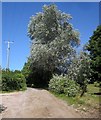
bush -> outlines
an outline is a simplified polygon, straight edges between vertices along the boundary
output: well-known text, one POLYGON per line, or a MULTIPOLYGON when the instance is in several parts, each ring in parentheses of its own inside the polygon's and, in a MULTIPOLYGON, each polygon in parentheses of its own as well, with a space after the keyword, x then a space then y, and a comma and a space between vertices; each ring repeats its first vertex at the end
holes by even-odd
POLYGON ((49 85, 49 89, 52 91, 60 94, 63 93, 70 97, 75 97, 77 95, 79 88, 78 84, 74 81, 67 78, 68 77, 59 76, 55 75, 57 76, 52 76, 54 77, 50 80, 49 85))
POLYGON ((50 80, 49 85, 49 89, 54 92, 59 93, 59 94, 64 93, 65 82, 66 80, 65 81, 66 78, 65 77, 56 75, 57 76, 52 76, 54 77, 50 80))
POLYGON ((68 79, 66 82, 67 84, 66 83, 66 88, 64 88, 64 92, 67 96, 71 97, 75 97, 77 94, 79 90, 79 87, 77 83, 73 80, 68 79))
POLYGON ((9 71, 5 72, 7 71, 3 71, 2 74, 2 91, 8 91, 21 90, 25 90, 26 88, 26 81, 24 76, 20 73, 16 73, 9 71))
POLYGON ((94 81, 94 86, 96 87, 100 87, 100 85, 101 83, 96 81, 95 83, 94 81))

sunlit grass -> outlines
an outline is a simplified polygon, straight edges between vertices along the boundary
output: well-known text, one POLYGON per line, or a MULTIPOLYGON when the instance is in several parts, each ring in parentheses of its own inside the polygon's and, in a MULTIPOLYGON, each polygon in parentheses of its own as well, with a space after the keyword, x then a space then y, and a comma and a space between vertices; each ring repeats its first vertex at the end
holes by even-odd
POLYGON ((91 83, 89 86, 88 84, 87 91, 84 95, 85 96, 80 97, 80 94, 77 95, 79 96, 73 97, 69 97, 64 94, 57 94, 52 92, 55 96, 61 99, 66 101, 69 105, 73 105, 75 107, 80 107, 84 108, 82 107, 89 108, 95 108, 95 109, 99 108, 99 95, 94 95, 94 93, 98 93, 99 91, 99 87, 94 87, 93 83, 92 85, 91 83))

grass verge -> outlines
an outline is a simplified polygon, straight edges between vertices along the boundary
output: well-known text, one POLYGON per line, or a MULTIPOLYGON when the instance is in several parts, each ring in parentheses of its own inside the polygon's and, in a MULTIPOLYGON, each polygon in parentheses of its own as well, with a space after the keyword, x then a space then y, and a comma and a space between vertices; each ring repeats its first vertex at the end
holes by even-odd
POLYGON ((80 95, 79 95, 75 97, 69 97, 64 94, 59 94, 52 92, 51 93, 55 95, 57 97, 65 101, 70 105, 71 105, 78 110, 86 112, 90 112, 92 115, 94 111, 94 115, 96 111, 99 111, 99 105, 100 101, 99 101, 101 96, 93 94, 96 93, 100 92, 99 91, 99 87, 94 87, 94 85, 93 84, 89 84, 87 88, 87 92, 83 95, 85 96, 80 97, 80 95))

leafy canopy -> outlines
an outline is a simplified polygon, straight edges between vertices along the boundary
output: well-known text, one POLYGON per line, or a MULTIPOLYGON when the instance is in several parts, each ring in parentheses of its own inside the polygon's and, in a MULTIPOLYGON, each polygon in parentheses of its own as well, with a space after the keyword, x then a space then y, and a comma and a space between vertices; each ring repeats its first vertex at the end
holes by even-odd
POLYGON ((50 6, 44 5, 43 8, 43 12, 40 12, 34 16, 31 17, 28 27, 28 34, 31 40, 32 40, 31 51, 31 56, 32 63, 36 63, 39 66, 41 66, 45 68, 52 69, 50 70, 54 69, 54 67, 63 63, 64 63, 68 56, 69 57, 74 52, 73 47, 78 45, 79 43, 79 33, 75 30, 74 30, 72 25, 69 22, 70 19, 72 18, 71 15, 65 13, 58 10, 57 6, 53 5, 48 5, 50 6))
POLYGON ((100 81, 101 79, 101 71, 100 73, 101 69, 101 24, 100 27, 99 25, 95 31, 94 31, 92 36, 90 38, 89 42, 87 46, 87 49, 90 53, 91 63, 92 75, 92 79, 95 81, 100 81))
POLYGON ((30 65, 33 72, 32 71, 35 80, 37 76, 37 80, 40 79, 45 79, 45 76, 47 76, 46 78, 47 79, 46 81, 49 80, 56 69, 58 67, 62 66, 68 61, 69 65, 70 64, 70 60, 75 53, 75 51, 74 47, 77 47, 79 44, 79 35, 78 31, 73 28, 72 24, 69 23, 69 20, 72 18, 70 14, 65 13, 57 9, 59 8, 53 4, 48 6, 46 5, 43 6, 43 11, 38 13, 37 14, 32 16, 29 22, 28 27, 28 36, 30 37, 31 41, 31 50, 29 60, 30 58, 30 65), (43 72, 44 70, 44 74, 43 72), (45 74, 47 73, 47 75, 45 74))

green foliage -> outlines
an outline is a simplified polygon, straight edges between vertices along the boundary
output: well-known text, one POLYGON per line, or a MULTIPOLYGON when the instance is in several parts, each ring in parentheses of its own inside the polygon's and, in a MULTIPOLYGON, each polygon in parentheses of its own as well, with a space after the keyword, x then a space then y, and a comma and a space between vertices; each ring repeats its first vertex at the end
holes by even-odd
MULTIPOLYGON (((39 71, 41 71, 40 73, 40 75, 43 70, 45 74, 48 70, 51 75, 52 73, 53 74, 56 68, 60 66, 63 66, 65 62, 66 64, 67 58, 69 59, 74 55, 75 51, 73 48, 74 47, 79 45, 79 35, 78 31, 73 28, 73 27, 69 22, 70 19, 72 18, 71 15, 65 13, 58 10, 57 6, 53 5, 46 6, 48 5, 44 5, 43 7, 43 11, 36 14, 37 15, 32 16, 28 25, 28 35, 30 38, 32 42, 31 47, 30 61, 31 67, 31 75, 33 75, 38 76, 39 74, 38 70, 39 71), (36 75, 35 74, 36 72, 36 75)), ((45 78, 44 73, 39 79, 45 78)), ((38 81, 38 80, 34 77, 35 80, 38 81)), ((50 74, 49 76, 48 81, 50 78, 50 74)), ((48 76, 47 74, 46 76, 48 76)))
POLYGON ((32 80, 32 76, 31 76, 30 60, 28 59, 28 61, 24 64, 23 69, 21 70, 21 72, 24 76, 26 80, 26 84, 27 84, 27 86, 29 86, 28 84, 29 84, 29 82, 30 82, 30 85, 34 83, 31 80, 32 80), (30 80, 30 81, 29 81, 30 80))
POLYGON ((53 94, 57 97, 65 101, 70 105, 71 105, 81 111, 82 110, 85 108, 85 110, 89 111, 87 110, 91 111, 91 109, 94 110, 94 109, 97 110, 98 109, 99 111, 99 96, 97 95, 91 95, 96 92, 97 94, 99 92, 99 88, 98 87, 94 87, 94 84, 88 84, 87 88, 88 88, 87 92, 86 93, 83 97, 80 97, 79 94, 75 97, 70 97, 66 96, 63 92, 63 94, 59 94, 54 92, 50 92, 53 94))
POLYGON ((74 80, 68 80, 67 83, 66 88, 64 88, 64 92, 67 96, 71 97, 75 97, 78 93, 79 89, 79 87, 74 80))
POLYGON ((92 74, 92 78, 93 82, 96 81, 100 81, 101 79, 101 71, 100 73, 101 65, 101 24, 100 27, 99 25, 95 31, 94 31, 92 36, 91 36, 88 44, 86 48, 87 48, 87 49, 90 53, 91 64, 92 74))
POLYGON ((27 63, 25 63, 25 64, 21 72, 23 72, 21 73, 25 76, 26 80, 26 83, 28 87, 47 87, 49 81, 52 77, 52 75, 51 71, 47 69, 46 71, 46 69, 44 70, 42 66, 41 68, 41 66, 37 68, 37 67, 31 65, 33 64, 30 64, 30 60, 29 58, 27 63))
POLYGON ((60 11, 61 10, 58 10, 57 6, 52 4, 53 5, 46 6, 48 5, 44 5, 43 7, 43 11, 38 13, 34 16, 31 17, 28 27, 28 34, 32 41, 33 40, 34 40, 38 42, 39 43, 41 42, 43 44, 47 44, 57 39, 59 40, 60 39, 68 39, 68 43, 71 39, 71 42, 75 43, 78 42, 78 34, 74 29, 73 31, 72 27, 71 23, 70 25, 68 21, 72 18, 71 15, 65 13, 60 11))
POLYGON ((47 69, 53 71, 55 67, 59 64, 63 64, 67 57, 70 57, 73 53, 74 52, 72 47, 75 46, 77 46, 79 43, 79 33, 75 30, 73 29, 72 25, 68 22, 71 18, 71 16, 58 10, 56 6, 54 5, 51 5, 47 6, 43 6, 43 11, 42 13, 38 13, 36 16, 32 16, 28 26, 28 34, 32 41, 31 50, 31 63, 35 65, 39 65, 36 67, 43 67, 43 69, 47 69))
POLYGON ((25 90, 26 88, 26 81, 24 76, 20 73, 9 71, 4 71, 3 69, 2 74, 2 91, 8 91, 21 90, 25 90))
POLYGON ((25 77, 27 79, 30 72, 31 72, 30 67, 30 60, 28 58, 28 60, 24 65, 22 70, 21 71, 21 72, 25 77))
POLYGON ((49 84, 49 88, 50 90, 55 92, 58 93, 64 93, 64 91, 65 83, 67 79, 65 77, 56 75, 57 76, 52 76, 54 77, 50 80, 49 84))
POLYGON ((34 85, 34 87, 47 87, 49 81, 52 77, 52 75, 51 71, 48 71, 47 69, 47 71, 40 68, 38 69, 39 68, 34 68, 34 69, 29 75, 27 82, 27 83, 30 87, 33 83, 34 85))
POLYGON ((95 81, 94 84, 95 87, 100 87, 101 83, 101 82, 99 82, 95 81))
POLYGON ((73 80, 74 80, 82 86, 83 85, 88 82, 89 82, 91 73, 90 68, 90 59, 87 53, 83 52, 81 52, 80 55, 74 57, 74 58, 71 63, 70 67, 68 69, 68 77, 73 80))
POLYGON ((49 85, 49 89, 54 92, 61 94, 63 93, 68 96, 71 97, 75 97, 77 94, 79 90, 79 86, 78 85, 75 81, 71 80, 64 76, 65 77, 61 76, 57 76, 59 75, 55 76, 50 80, 49 85))
POLYGON ((82 90, 81 94, 81 98, 87 90, 87 85, 90 80, 91 73, 90 64, 90 59, 87 53, 83 52, 81 52, 80 55, 74 57, 74 58, 71 63, 71 64, 68 69, 68 78, 69 78, 76 81, 80 86, 81 90, 82 90))

